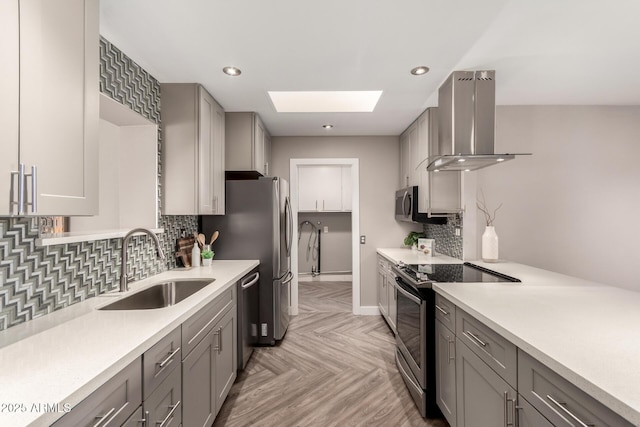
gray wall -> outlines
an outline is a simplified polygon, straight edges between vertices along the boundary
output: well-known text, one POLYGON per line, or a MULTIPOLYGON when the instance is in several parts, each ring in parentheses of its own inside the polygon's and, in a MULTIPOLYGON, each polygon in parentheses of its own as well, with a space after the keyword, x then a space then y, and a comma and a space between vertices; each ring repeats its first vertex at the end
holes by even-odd
MULTIPOLYGON (((484 191, 488 205, 493 208, 503 202, 495 223, 500 245, 500 257, 599 282, 640 291, 637 266, 640 262, 638 215, 640 211, 640 107, 580 106, 519 106, 497 108, 497 152, 532 152, 532 156, 519 158, 501 165, 477 171, 478 188, 484 191)), ((485 225, 480 215, 476 226, 480 236, 485 225)))
MULTIPOLYGON (((301 212, 298 216, 299 225, 305 220, 310 222, 322 231, 324 227, 328 227, 328 232, 322 232, 320 238, 320 259, 321 263, 320 267, 322 272, 344 272, 352 270, 352 262, 351 255, 352 251, 351 214, 344 212, 325 212, 315 213, 301 212)), ((299 234, 300 238, 298 242, 298 259, 299 273, 310 273, 313 267, 318 267, 317 251, 313 251, 317 246, 317 232, 312 236, 312 228, 306 224, 299 234), (312 250, 308 250, 310 241, 312 250)))
MULTIPOLYGON (((20 218, 0 218, 0 331, 116 288, 119 274, 121 239, 114 239, 37 248, 34 242, 38 236, 38 224, 36 219, 20 218)), ((100 91, 154 122, 160 124, 160 86, 157 80, 105 39, 101 39, 100 91)), ((154 248, 145 237, 133 238, 129 251, 128 266, 137 279, 163 271, 168 267, 175 267, 175 259, 169 255, 174 252, 175 239, 183 228, 190 234, 197 229, 197 216, 160 216, 160 226, 166 230, 160 238, 168 255, 167 265, 157 262, 154 248)), ((161 155, 162 128, 160 127, 158 147, 159 175, 162 170, 160 159, 161 155)))
POLYGON ((376 281, 377 277, 376 248, 383 247, 401 247, 405 235, 412 230, 420 231, 421 227, 397 223, 394 217, 394 197, 399 174, 399 141, 397 136, 349 137, 274 137, 272 141, 272 153, 273 175, 289 179, 290 164, 289 160, 293 158, 359 158, 360 204, 360 233, 367 236, 366 245, 360 245, 361 306, 377 306, 376 281))

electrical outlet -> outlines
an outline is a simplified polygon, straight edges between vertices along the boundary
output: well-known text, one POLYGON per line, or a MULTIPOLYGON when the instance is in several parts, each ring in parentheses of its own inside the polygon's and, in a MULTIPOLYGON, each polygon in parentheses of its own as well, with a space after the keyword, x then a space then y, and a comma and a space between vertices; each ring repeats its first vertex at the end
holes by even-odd
POLYGON ((261 335, 264 337, 266 337, 268 333, 267 325, 266 323, 262 323, 261 326, 261 335))
POLYGON ((461 235, 461 228, 459 227, 455 227, 455 236, 459 236, 458 237, 461 235))
POLYGON ((361 235, 360 238, 360 244, 365 244, 366 242, 366 237, 365 235, 361 235))
POLYGON ((323 228, 323 232, 326 233, 330 232, 329 231, 329 227, 328 226, 324 226, 323 228))

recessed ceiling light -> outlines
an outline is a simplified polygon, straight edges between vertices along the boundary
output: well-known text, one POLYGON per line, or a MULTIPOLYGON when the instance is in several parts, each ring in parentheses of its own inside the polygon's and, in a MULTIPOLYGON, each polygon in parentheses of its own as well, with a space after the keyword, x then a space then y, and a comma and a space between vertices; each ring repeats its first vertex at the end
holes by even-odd
POLYGON ((470 172, 470 169, 465 169, 464 172, 470 172))
POLYGON ((241 70, 239 68, 230 66, 228 66, 223 68, 223 72, 228 75, 231 76, 238 76, 241 74, 241 70))
POLYGON ((332 113, 339 112, 372 112, 376 106, 383 91, 269 91, 268 93, 277 112, 284 113, 311 113, 328 112, 332 113))
POLYGON ((463 158, 456 160, 459 162, 464 162, 467 160, 463 158))
POLYGON ((426 74, 429 70, 429 68, 425 66, 420 66, 416 67, 411 70, 411 74, 416 75, 421 75, 426 74))
POLYGON ((321 126, 323 127, 323 128, 328 130, 333 128, 335 126, 331 124, 325 124, 321 126))
POLYGON ((502 162, 506 160, 503 158, 499 158, 495 160, 498 162, 502 162))

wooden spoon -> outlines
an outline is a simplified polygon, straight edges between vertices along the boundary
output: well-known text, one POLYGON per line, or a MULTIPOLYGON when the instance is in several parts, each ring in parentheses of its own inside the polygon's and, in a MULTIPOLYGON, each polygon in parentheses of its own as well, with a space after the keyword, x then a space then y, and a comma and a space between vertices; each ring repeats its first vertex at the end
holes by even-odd
POLYGON ((216 230, 212 235, 210 242, 210 246, 211 245, 216 241, 219 236, 219 231, 216 230))
POLYGON ((205 244, 205 235, 202 233, 201 232, 198 236, 198 241, 200 245, 201 249, 205 244))

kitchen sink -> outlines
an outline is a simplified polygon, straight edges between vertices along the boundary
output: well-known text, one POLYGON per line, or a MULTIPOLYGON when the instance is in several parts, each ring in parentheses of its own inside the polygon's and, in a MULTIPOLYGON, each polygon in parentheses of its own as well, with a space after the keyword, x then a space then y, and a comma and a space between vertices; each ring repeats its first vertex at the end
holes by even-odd
POLYGON ((202 280, 194 279, 179 279, 156 284, 150 287, 118 300, 99 309, 102 310, 141 310, 162 308, 174 305, 192 295, 214 281, 216 279, 206 279, 202 280))

